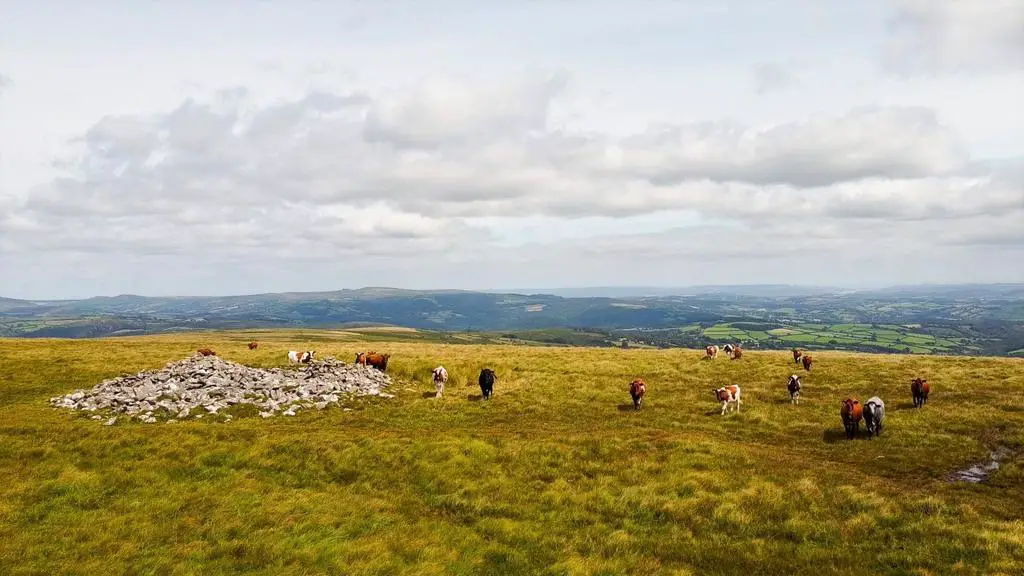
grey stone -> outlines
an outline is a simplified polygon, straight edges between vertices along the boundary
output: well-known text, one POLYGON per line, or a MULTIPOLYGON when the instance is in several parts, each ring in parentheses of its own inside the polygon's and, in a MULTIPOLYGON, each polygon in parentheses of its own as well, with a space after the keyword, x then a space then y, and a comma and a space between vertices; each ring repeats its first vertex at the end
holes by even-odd
POLYGON ((103 381, 90 390, 76 390, 68 395, 50 398, 49 402, 53 407, 92 411, 100 410, 134 416, 144 422, 153 422, 160 416, 186 418, 193 408, 202 408, 211 415, 226 407, 238 404, 251 404, 260 409, 260 417, 267 418, 282 410, 288 415, 294 415, 303 407, 324 409, 331 404, 339 404, 346 395, 394 397, 382 390, 391 385, 390 377, 368 366, 350 365, 331 357, 316 360, 297 369, 265 369, 252 368, 214 356, 205 358, 197 354, 179 361, 167 363, 162 370, 141 372, 103 381))

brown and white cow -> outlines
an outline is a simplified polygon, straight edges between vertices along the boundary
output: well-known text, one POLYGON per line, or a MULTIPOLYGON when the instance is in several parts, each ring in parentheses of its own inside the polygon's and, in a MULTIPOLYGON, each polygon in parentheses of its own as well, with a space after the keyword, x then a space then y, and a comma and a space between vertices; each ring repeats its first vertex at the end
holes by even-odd
POLYGON ((710 345, 706 347, 706 357, 711 360, 713 360, 717 357, 719 350, 716 345, 710 345))
POLYGON ((916 378, 912 380, 911 389, 914 407, 919 408, 923 406, 927 401, 930 390, 930 386, 926 379, 916 378))
POLYGON ((305 351, 301 352, 297 351, 288 351, 288 358, 290 363, 308 363, 313 360, 316 351, 305 351))
POLYGON ((250 350, 254 350, 258 347, 258 343, 254 341, 248 343, 248 349, 250 350))
POLYGON ((727 412, 729 403, 732 403, 736 412, 740 411, 738 406, 742 403, 741 398, 741 388, 737 385, 731 385, 712 390, 718 402, 719 400, 722 404, 722 410, 721 414, 723 415, 727 412))
POLYGON ((196 351, 203 356, 215 356, 216 354, 214 351, 208 348, 201 348, 196 351))
POLYGON ((797 348, 793 348, 792 351, 793 356, 794 360, 795 363, 799 363, 801 358, 803 354, 803 351, 797 348))
POLYGON ((645 381, 641 378, 636 378, 629 384, 629 392, 633 402, 635 411, 641 408, 646 391, 646 386, 645 381))
POLYGON ((791 403, 798 404, 802 388, 799 375, 792 373, 787 384, 787 389, 791 398, 791 403))
POLYGON ((813 359, 810 354, 804 354, 801 358, 802 365, 805 371, 810 371, 812 365, 813 359))
POLYGON ((444 387, 448 379, 448 372, 441 364, 432 370, 432 378, 436 392, 435 397, 440 397, 443 395, 444 387))
POLYGON ((743 351, 742 347, 738 344, 733 347, 731 351, 730 356, 732 360, 736 360, 742 357, 743 351))
POLYGON ((860 422, 863 416, 863 408, 860 402, 855 398, 846 398, 841 404, 840 414, 845 430, 848 439, 852 439, 859 430, 860 422))

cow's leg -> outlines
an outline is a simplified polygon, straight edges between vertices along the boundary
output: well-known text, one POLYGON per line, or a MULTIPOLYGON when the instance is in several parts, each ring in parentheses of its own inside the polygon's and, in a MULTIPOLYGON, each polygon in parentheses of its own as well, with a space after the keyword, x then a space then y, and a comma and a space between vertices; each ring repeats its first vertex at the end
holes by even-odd
POLYGON ((723 401, 722 404, 722 409, 721 413, 723 416, 726 412, 728 404, 728 401, 723 401))

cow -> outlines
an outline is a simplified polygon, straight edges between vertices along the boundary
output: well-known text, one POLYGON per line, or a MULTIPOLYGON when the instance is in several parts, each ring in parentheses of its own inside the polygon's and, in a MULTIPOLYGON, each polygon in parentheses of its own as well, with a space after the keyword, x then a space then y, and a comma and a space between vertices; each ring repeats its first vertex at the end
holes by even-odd
POLYGON ((805 371, 810 371, 813 360, 811 354, 803 354, 801 358, 802 364, 805 371))
POLYGON ((710 345, 706 347, 706 357, 711 360, 713 360, 717 357, 719 350, 716 345, 710 345))
POLYGON ((734 347, 734 345, 730 343, 727 343, 727 344, 723 346, 722 350, 725 354, 730 355, 731 355, 734 347))
POLYGON ((730 358, 734 360, 741 358, 743 353, 741 346, 737 344, 731 351, 730 358))
POLYGON ((480 371, 478 382, 484 399, 489 399, 493 394, 493 388, 496 377, 495 372, 489 368, 485 368, 480 371))
POLYGON ((727 412, 729 403, 733 403, 735 412, 738 412, 741 401, 741 391, 739 385, 731 385, 712 390, 717 400, 722 403, 722 410, 721 414, 723 415, 727 412))
POLYGON ((883 401, 877 396, 873 396, 863 405, 863 414, 869 438, 873 435, 878 436, 881 434, 885 417, 885 406, 883 401))
POLYGON ((911 389, 914 407, 919 408, 923 406, 927 401, 930 390, 930 386, 926 379, 916 378, 912 380, 911 389))
POLYGON ((208 348, 201 348, 196 351, 203 356, 216 356, 216 353, 212 350, 208 348))
POLYGON ((855 435, 859 430, 859 425, 863 415, 863 408, 859 401, 855 398, 846 398, 841 404, 841 409, 840 414, 845 430, 847 438, 852 440, 855 435))
POLYGON ((801 393, 801 386, 800 377, 796 374, 792 374, 787 384, 787 389, 790 395, 791 403, 795 404, 799 404, 799 397, 801 393))
POLYGON ((308 363, 313 360, 316 351, 305 351, 301 352, 297 351, 289 351, 288 354, 289 363, 308 363))
POLYGON ((432 370, 432 378, 436 392, 435 397, 440 397, 443 395, 444 387, 448 379, 448 372, 441 364, 432 370))
POLYGON ((248 349, 250 350, 254 350, 258 347, 258 343, 254 341, 248 343, 248 349))
POLYGON ((800 363, 800 360, 803 355, 803 351, 797 348, 793 348, 795 349, 792 349, 793 358, 795 363, 800 363))
POLYGON ((391 354, 379 354, 373 351, 357 353, 355 362, 359 364, 372 366, 382 372, 386 372, 387 365, 391 354))
POLYGON ((641 378, 636 378, 629 384, 629 392, 632 399, 635 411, 641 408, 646 391, 646 386, 645 381, 641 378))

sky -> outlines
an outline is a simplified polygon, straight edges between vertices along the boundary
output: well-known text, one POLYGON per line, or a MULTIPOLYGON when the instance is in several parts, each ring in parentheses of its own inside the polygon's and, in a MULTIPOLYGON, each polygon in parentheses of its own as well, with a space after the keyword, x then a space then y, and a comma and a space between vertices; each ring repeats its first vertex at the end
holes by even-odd
POLYGON ((774 283, 862 287, 904 284, 1024 282, 1024 0, 778 0, 637 0, 504 0, 352 2, 189 0, 172 2, 0 1, 0 296, 37 299, 117 295, 218 295, 363 287, 498 289, 505 287, 652 286, 774 283))

